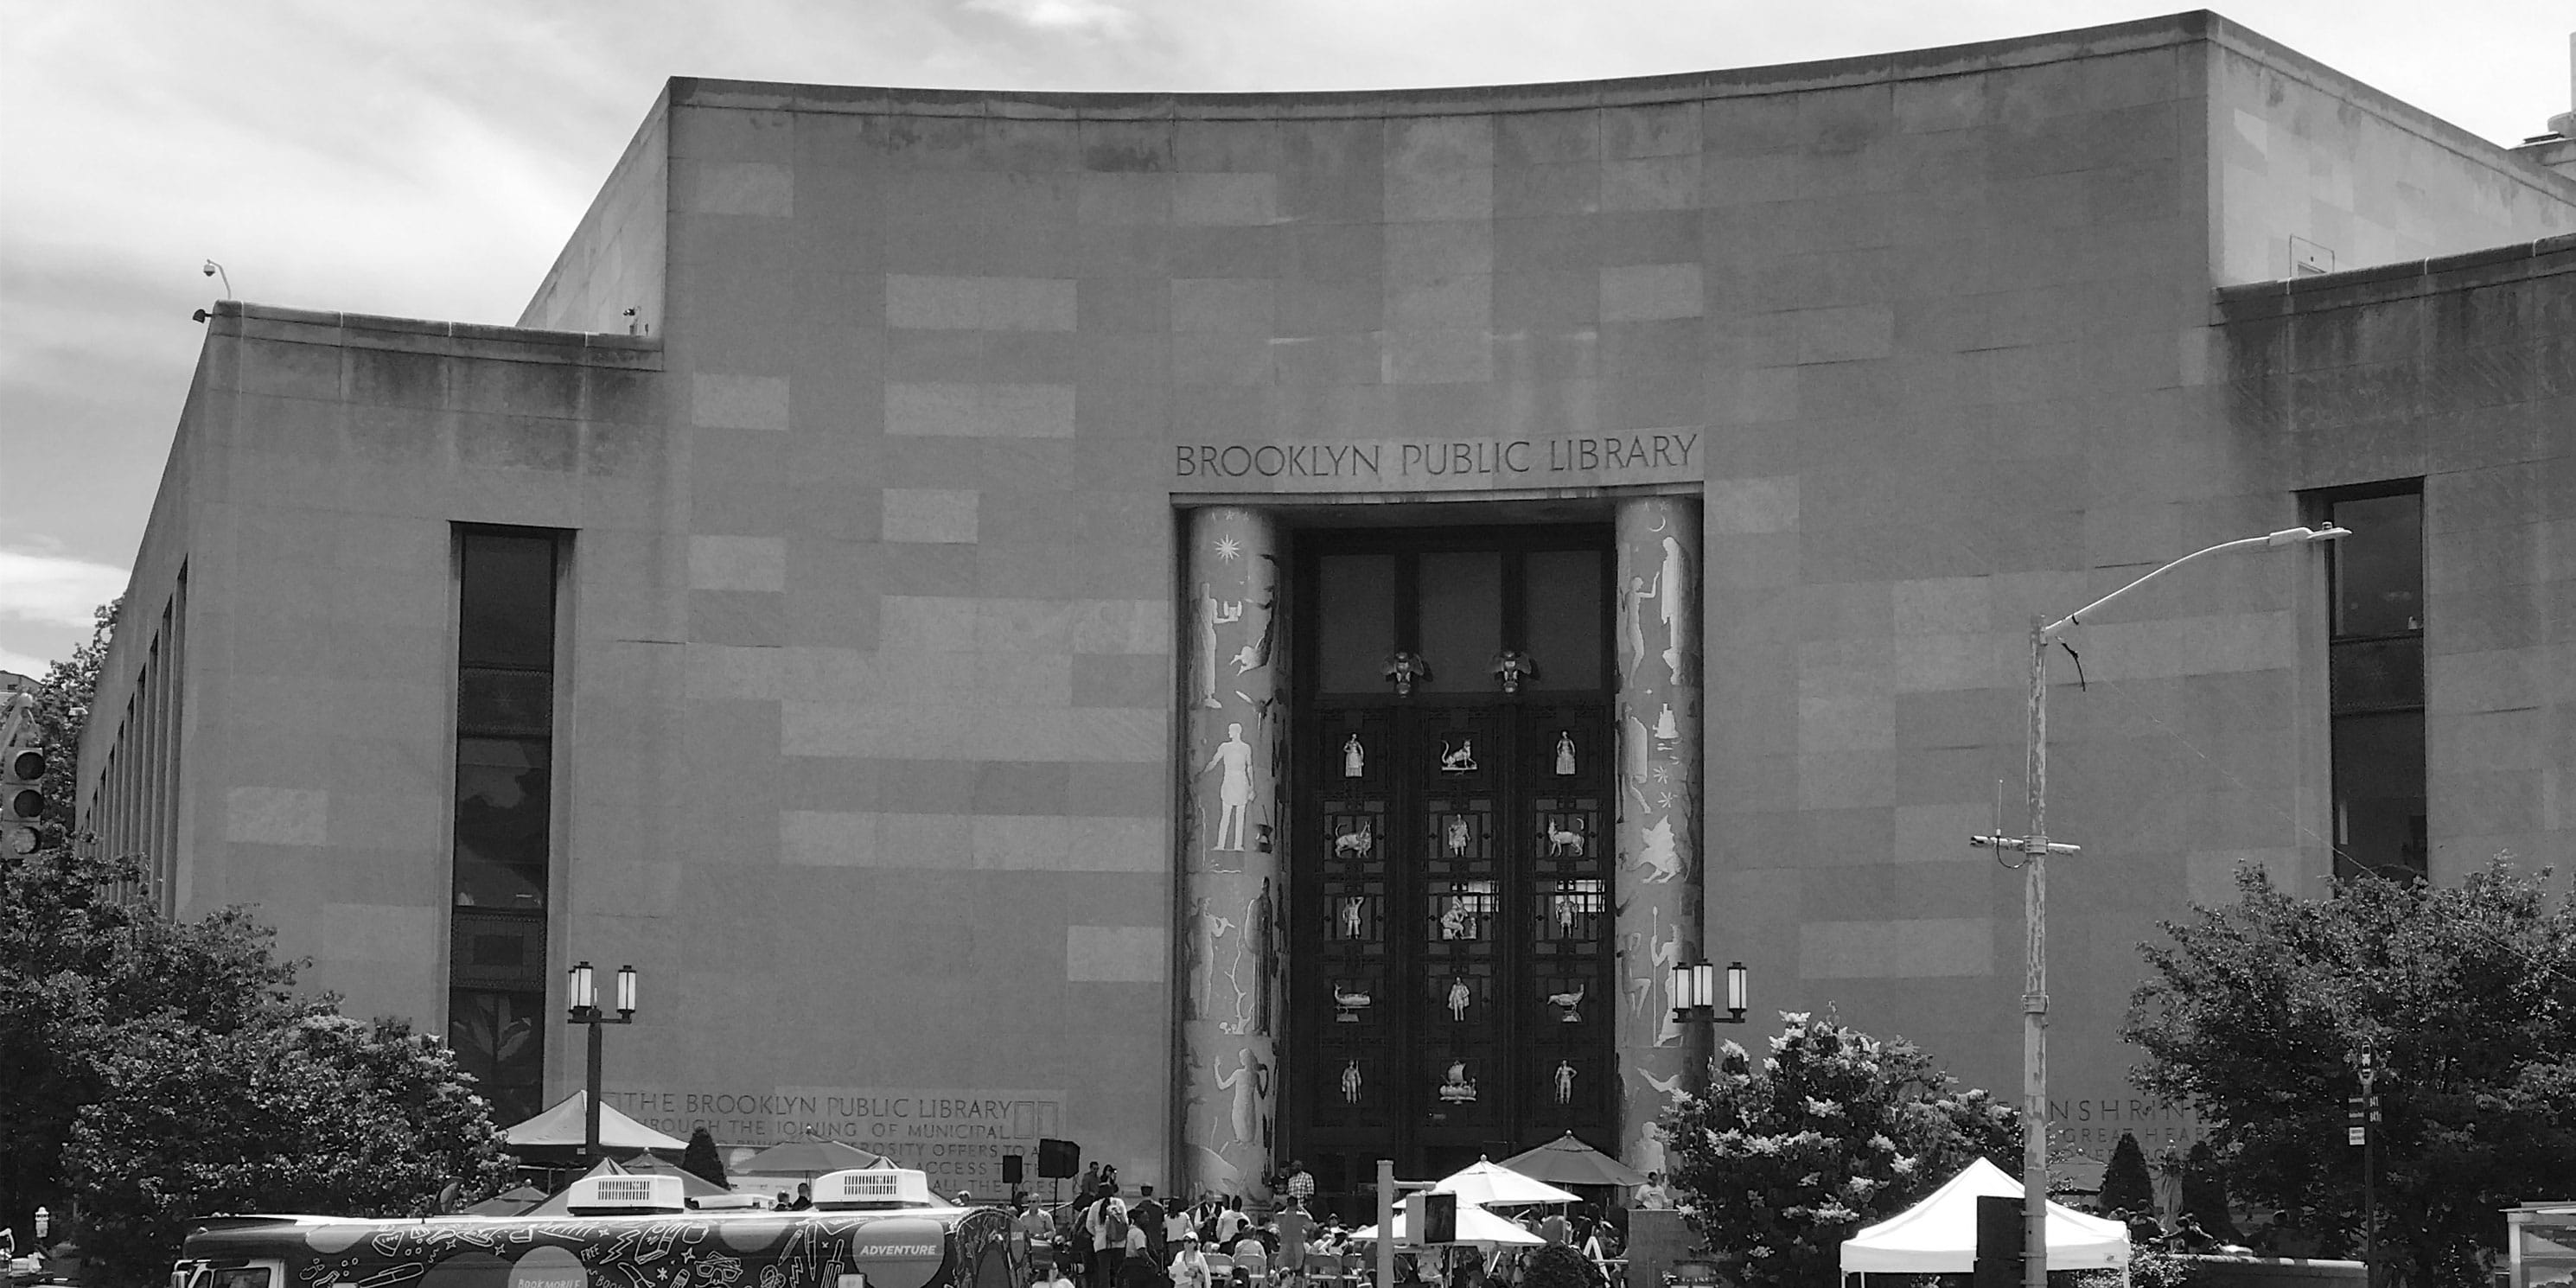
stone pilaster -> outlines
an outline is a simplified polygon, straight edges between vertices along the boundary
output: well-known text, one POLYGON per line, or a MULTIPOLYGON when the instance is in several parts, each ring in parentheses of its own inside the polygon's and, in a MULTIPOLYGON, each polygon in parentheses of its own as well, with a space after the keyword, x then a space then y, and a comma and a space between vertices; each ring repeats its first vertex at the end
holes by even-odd
POLYGON ((1287 932, 1282 777, 1287 749, 1285 676, 1289 647, 1283 612, 1288 583, 1274 520, 1258 510, 1217 506, 1187 516, 1183 621, 1188 624, 1182 708, 1186 785, 1178 876, 1185 973, 1178 990, 1181 1013, 1178 1081, 1183 1111, 1181 1176, 1170 1190, 1176 1197, 1214 1191, 1264 1198, 1283 1083, 1276 1043, 1286 1004, 1284 966, 1287 932))
POLYGON ((1618 724, 1616 927, 1620 984, 1629 997, 1644 996, 1645 1005, 1619 1008, 1615 1039, 1622 1076, 1620 1154, 1632 1167, 1669 1173, 1655 1121, 1681 1089, 1697 1089, 1704 1078, 1710 1041, 1704 1028, 1692 1033, 1671 1021, 1668 967, 1697 960, 1702 952, 1703 870, 1701 822, 1702 698, 1700 522, 1695 498, 1654 496, 1623 500, 1616 511, 1618 724))

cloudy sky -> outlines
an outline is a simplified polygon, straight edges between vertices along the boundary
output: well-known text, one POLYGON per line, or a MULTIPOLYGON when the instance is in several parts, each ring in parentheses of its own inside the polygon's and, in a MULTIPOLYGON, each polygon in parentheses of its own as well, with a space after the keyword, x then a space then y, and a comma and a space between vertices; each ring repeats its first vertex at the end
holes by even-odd
MULTIPOLYGON (((1794 62, 2029 34, 2173 12, 2177 0, 1008 0, 529 0, 0 1, 0 668, 35 672, 88 636, 91 608, 123 589, 202 338, 189 313, 220 293, 199 266, 220 260, 237 298, 280 305, 483 322, 512 323, 659 88, 671 74, 872 85, 1050 89, 1252 90, 1395 87, 1599 78, 1794 62)), ((2515 143, 2571 104, 2566 0, 2239 0, 2222 14, 2487 138, 2515 143)))

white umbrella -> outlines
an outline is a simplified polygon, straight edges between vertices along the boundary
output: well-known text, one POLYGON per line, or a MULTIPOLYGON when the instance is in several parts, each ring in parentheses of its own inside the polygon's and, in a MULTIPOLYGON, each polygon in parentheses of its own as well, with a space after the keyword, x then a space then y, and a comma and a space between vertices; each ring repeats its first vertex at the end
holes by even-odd
MULTIPOLYGON (((1523 1229, 1508 1219, 1461 1201, 1456 1212, 1456 1243, 1490 1246, 1536 1246, 1545 1242, 1541 1237, 1523 1229)), ((1358 1242, 1375 1242, 1378 1236, 1376 1226, 1372 1225, 1353 1232, 1348 1238, 1358 1242)), ((1406 1242, 1405 1214, 1400 1211, 1396 1215, 1395 1238, 1400 1243, 1406 1242)))
POLYGON ((1456 1195, 1462 1206, 1470 1203, 1483 1207, 1581 1202, 1580 1196, 1480 1158, 1477 1162, 1436 1183, 1432 1191, 1456 1195))

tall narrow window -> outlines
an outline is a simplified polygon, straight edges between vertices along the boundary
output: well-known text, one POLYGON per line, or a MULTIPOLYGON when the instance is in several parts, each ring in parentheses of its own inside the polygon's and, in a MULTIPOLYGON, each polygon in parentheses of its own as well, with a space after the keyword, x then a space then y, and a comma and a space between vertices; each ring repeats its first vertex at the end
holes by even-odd
POLYGON ((2332 494, 2324 499, 2325 518, 2353 531, 2331 547, 2331 625, 2329 666, 2335 867, 2339 877, 2371 872, 2398 877, 2425 875, 2428 861, 2426 790, 2422 501, 2420 480, 2332 494))
POLYGON ((560 535, 537 530, 464 528, 458 539, 458 667, 449 1013, 450 1043, 505 1122, 531 1116, 541 1108, 549 882, 556 591, 560 535))

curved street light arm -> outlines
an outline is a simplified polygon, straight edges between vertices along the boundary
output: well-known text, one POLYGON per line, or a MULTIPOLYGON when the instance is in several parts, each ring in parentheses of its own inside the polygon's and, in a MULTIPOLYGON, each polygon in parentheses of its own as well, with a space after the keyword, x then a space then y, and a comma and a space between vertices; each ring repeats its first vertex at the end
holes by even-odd
POLYGON ((2328 525, 2322 528, 2299 527, 2276 531, 2265 536, 2244 538, 2217 544, 2170 561, 2066 616, 2043 627, 2040 634, 2043 641, 2054 638, 2068 628, 2079 624, 2081 619, 2155 579, 2182 566, 2210 555, 2255 546, 2274 547, 2334 539, 2349 535, 2349 529, 2328 525))

